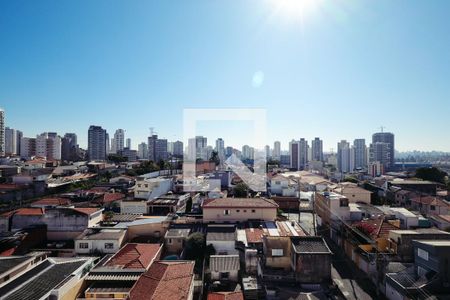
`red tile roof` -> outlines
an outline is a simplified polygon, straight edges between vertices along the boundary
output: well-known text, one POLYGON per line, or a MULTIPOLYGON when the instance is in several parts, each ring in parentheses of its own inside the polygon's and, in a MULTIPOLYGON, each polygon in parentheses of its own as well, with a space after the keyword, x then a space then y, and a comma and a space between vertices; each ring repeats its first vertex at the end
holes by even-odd
POLYGON ((161 248, 161 244, 148 244, 128 243, 117 252, 104 266, 116 267, 120 267, 124 269, 148 269, 154 260, 159 258, 161 248))
POLYGON ((278 206, 273 200, 262 198, 218 198, 216 199, 209 199, 204 202, 203 208, 230 208, 228 207, 237 208, 277 208, 278 206))
POLYGON ((450 222, 450 215, 438 215, 438 217, 447 222, 450 222))
POLYGON ((81 213, 89 215, 93 214, 98 211, 100 210, 97 208, 87 208, 77 207, 75 208, 71 208, 74 210, 81 213))
POLYGON ((450 204, 449 204, 441 199, 442 198, 431 196, 427 196, 423 197, 416 197, 411 199, 412 202, 421 203, 427 205, 432 205, 446 207, 450 207, 450 204))
POLYGON ((142 275, 130 291, 130 299, 133 300, 149 299, 156 300, 175 300, 188 299, 194 274, 193 275, 194 261, 159 261, 153 263, 147 272, 142 275))
POLYGON ((32 205, 42 205, 55 206, 59 206, 70 205, 71 201, 65 198, 43 198, 32 203, 32 205))
POLYGON ((120 200, 125 198, 125 195, 121 193, 106 193, 103 195, 103 199, 99 202, 106 203, 112 203, 112 202, 120 200))
POLYGON ((245 300, 241 291, 238 292, 213 292, 208 294, 208 296, 207 300, 245 300))
POLYGON ((43 208, 20 208, 15 211, 15 215, 32 216, 40 216, 44 215, 44 211, 45 212, 43 208))
POLYGON ((364 220, 358 223, 359 224, 367 224, 373 228, 374 229, 370 234, 370 235, 372 239, 381 238, 386 238, 389 236, 389 232, 392 230, 396 230, 400 229, 400 228, 394 225, 383 219, 367 219, 369 220, 364 220))

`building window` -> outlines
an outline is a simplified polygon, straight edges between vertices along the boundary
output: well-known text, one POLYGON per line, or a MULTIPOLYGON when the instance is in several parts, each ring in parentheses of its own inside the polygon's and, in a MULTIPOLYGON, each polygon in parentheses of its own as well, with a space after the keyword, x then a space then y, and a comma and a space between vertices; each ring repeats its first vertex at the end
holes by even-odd
POLYGON ((252 213, 255 213, 256 212, 253 208, 252 211, 252 213))
POLYGON ((431 205, 430 208, 431 210, 435 210, 437 208, 433 205, 431 205))
POLYGON ((278 256, 283 256, 283 249, 272 249, 272 255, 273 257, 278 256))
POLYGON ((418 276, 420 277, 426 275, 427 271, 426 269, 420 266, 418 266, 417 271, 418 276))
POLYGON ((341 199, 339 200, 340 202, 340 207, 348 207, 348 199, 341 199))
POLYGON ((168 240, 168 244, 172 244, 172 239, 170 237, 168 240))
POLYGON ((417 253, 418 257, 419 257, 427 261, 428 261, 429 256, 427 251, 419 248, 418 249, 417 253))
POLYGON ((239 211, 241 210, 236 210, 237 213, 241 212, 239 211))
POLYGON ((246 210, 242 211, 245 213, 248 211, 246 210))
POLYGON ((228 279, 229 277, 229 272, 221 272, 220 274, 220 278, 223 279, 228 279))
POLYGON ((112 243, 105 243, 104 245, 105 249, 113 249, 114 248, 114 244, 112 243))
POLYGON ((79 248, 82 249, 88 249, 89 248, 89 244, 87 243, 79 243, 79 248))
POLYGON ((281 183, 281 181, 275 181, 276 186, 277 185, 280 185, 281 183))
POLYGON ((224 215, 230 215, 230 210, 224 210, 224 215))

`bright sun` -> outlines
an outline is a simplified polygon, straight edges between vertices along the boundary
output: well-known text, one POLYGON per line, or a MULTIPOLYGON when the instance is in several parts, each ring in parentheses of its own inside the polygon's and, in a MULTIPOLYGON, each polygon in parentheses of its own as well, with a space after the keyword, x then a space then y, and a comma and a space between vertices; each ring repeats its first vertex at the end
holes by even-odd
POLYGON ((303 22, 305 18, 313 14, 315 10, 319 8, 321 0, 269 0, 270 4, 272 5, 274 10, 274 14, 288 21, 298 21, 303 22))

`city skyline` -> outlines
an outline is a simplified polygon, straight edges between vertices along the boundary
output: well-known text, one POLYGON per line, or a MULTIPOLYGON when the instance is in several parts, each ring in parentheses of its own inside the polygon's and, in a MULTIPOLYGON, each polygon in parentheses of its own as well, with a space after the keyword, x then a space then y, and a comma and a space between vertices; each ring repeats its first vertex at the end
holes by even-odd
MULTIPOLYGON (((87 130, 90 125, 99 125, 107 129, 111 137, 117 128, 125 128, 134 148, 148 137, 148 127, 155 127, 161 137, 171 140, 181 140, 183 108, 262 108, 268 111, 268 141, 281 140, 284 150, 291 139, 322 137, 325 151, 335 147, 340 139, 369 138, 381 126, 397 135, 397 150, 427 150, 450 151, 450 140, 440 138, 439 130, 449 126, 447 98, 450 92, 447 80, 450 72, 448 26, 450 3, 439 0, 440 5, 432 5, 419 1, 400 2, 384 1, 316 1, 318 5, 299 21, 291 20, 284 10, 273 6, 273 0, 255 1, 178 3, 175 10, 170 4, 141 2, 111 5, 106 1, 97 1, 89 5, 79 2, 67 4, 42 1, 3 2, 0 6, 2 53, 0 60, 0 104, 6 111, 6 126, 24 131, 24 136, 34 136, 46 131, 77 132, 81 147, 87 146, 87 130)), ((242 142, 229 139, 229 143, 238 145, 242 142)), ((220 136, 204 132, 208 138, 220 136)))

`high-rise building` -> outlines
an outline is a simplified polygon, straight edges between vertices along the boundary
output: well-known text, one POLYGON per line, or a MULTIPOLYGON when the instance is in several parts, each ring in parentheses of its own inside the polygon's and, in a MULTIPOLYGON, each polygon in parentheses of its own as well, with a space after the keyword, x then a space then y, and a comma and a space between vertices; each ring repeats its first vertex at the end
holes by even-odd
POLYGON ((17 149, 15 154, 20 155, 21 151, 21 141, 23 136, 23 132, 19 130, 16 130, 16 139, 17 137, 16 144, 17 149))
POLYGON ((233 147, 229 146, 227 146, 225 152, 226 158, 230 157, 233 153, 233 147))
POLYGON ((148 145, 144 142, 143 142, 138 145, 138 154, 137 154, 140 159, 148 159, 148 145))
POLYGON ((373 163, 379 162, 383 167, 383 170, 388 170, 391 166, 391 144, 383 142, 375 142, 370 145, 370 162, 373 163))
POLYGON ((91 125, 88 131, 88 155, 90 160, 106 160, 107 153, 106 152, 106 145, 107 133, 105 129, 104 130, 101 126, 97 126, 91 125))
POLYGON ((318 161, 322 162, 324 161, 323 154, 323 142, 320 138, 316 137, 313 141, 312 139, 311 148, 311 160, 314 161, 318 161))
POLYGON ((130 149, 131 151, 131 138, 127 138, 126 141, 126 148, 130 149))
POLYGON ((36 156, 45 158, 48 160, 61 160, 61 138, 55 133, 48 132, 50 133, 44 133, 37 135, 36 140, 36 156))
POLYGON ((20 154, 21 158, 26 159, 30 159, 31 157, 36 155, 36 138, 32 138, 22 137, 21 140, 20 154))
POLYGON ((379 132, 372 135, 372 142, 371 149, 376 150, 376 153, 370 153, 371 162, 380 161, 383 165, 385 170, 388 171, 394 167, 395 163, 395 138, 393 133, 385 132, 379 132), (388 144, 384 146, 380 145, 374 145, 377 143, 383 143, 388 144), (380 153, 381 149, 389 153, 380 153), (381 161, 377 159, 384 159, 381 161))
POLYGON ((217 151, 218 156, 222 162, 225 158, 225 149, 224 140, 222 138, 218 138, 216 141, 216 144, 215 151, 217 151))
POLYGON ((78 155, 79 151, 79 148, 77 142, 77 135, 74 133, 66 133, 62 139, 61 144, 61 159, 65 161, 76 161, 79 159, 78 155))
POLYGON ((281 153, 281 145, 279 141, 275 141, 274 144, 273 152, 272 154, 272 158, 275 160, 280 161, 281 153))
POLYGON ((179 141, 175 141, 173 144, 173 150, 172 155, 176 157, 181 158, 183 155, 183 142, 179 141))
POLYGON ((351 170, 351 152, 350 145, 346 140, 342 140, 342 141, 338 143, 337 148, 338 149, 337 154, 337 168, 339 172, 344 173, 348 173, 353 170, 351 170))
POLYGON ((168 158, 167 140, 165 139, 159 139, 157 135, 154 134, 149 137, 148 138, 148 156, 149 160, 156 162, 160 161, 161 160, 167 160, 168 158))
POLYGON ((366 169, 368 165, 367 156, 367 149, 365 141, 365 139, 355 139, 353 143, 354 153, 354 169, 366 169))
POLYGON ((305 170, 307 166, 308 162, 308 142, 303 138, 301 138, 299 142, 299 170, 305 170))
POLYGON ((298 141, 292 140, 289 144, 289 148, 290 164, 290 168, 297 170, 299 170, 299 151, 300 146, 298 141))
POLYGON ((5 112, 1 107, 0 110, 0 156, 5 156, 5 112))
POLYGON ((117 129, 114 135, 114 147, 115 153, 119 153, 117 152, 122 151, 125 146, 125 131, 122 129, 117 129))
POLYGON ((17 131, 14 129, 7 127, 5 129, 5 154, 8 155, 17 155, 18 153, 17 146, 17 131))
POLYGON ((265 155, 267 161, 271 156, 271 150, 269 145, 266 145, 265 148, 265 155))

